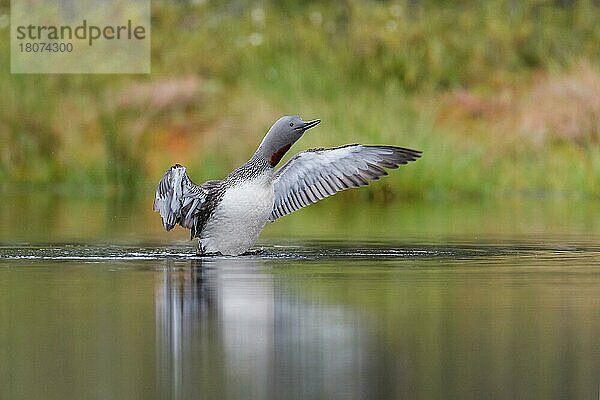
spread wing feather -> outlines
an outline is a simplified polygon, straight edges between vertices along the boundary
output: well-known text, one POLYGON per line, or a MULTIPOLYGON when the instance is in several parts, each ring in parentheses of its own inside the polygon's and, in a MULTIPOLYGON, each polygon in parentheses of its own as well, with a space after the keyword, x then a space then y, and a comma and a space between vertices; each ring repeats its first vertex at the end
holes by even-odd
POLYGON ((270 217, 271 221, 346 189, 368 185, 370 181, 377 180, 382 176, 387 175, 386 169, 393 169, 421 157, 421 152, 405 148, 393 146, 372 146, 355 144, 327 149, 311 149, 297 154, 276 172, 274 183, 275 200, 273 210, 270 217))
POLYGON ((206 186, 209 182, 201 186, 194 183, 188 176, 186 172, 186 168, 178 164, 176 164, 167 171, 158 184, 156 191, 153 210, 160 213, 162 218, 164 227, 168 231, 178 224, 185 228, 191 229, 192 237, 193 237, 202 230, 200 224, 204 222, 203 213, 205 212, 209 190, 206 186))

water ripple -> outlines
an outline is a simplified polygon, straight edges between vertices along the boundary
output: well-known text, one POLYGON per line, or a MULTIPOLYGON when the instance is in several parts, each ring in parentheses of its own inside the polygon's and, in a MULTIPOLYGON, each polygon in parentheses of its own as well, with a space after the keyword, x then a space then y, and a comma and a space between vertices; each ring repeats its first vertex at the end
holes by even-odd
MULTIPOLYGON (((487 244, 460 244, 386 243, 322 242, 315 241, 286 245, 266 245, 238 258, 249 259, 276 260, 344 260, 361 259, 378 260, 401 259, 428 259, 433 258, 462 260, 501 257, 520 257, 524 259, 542 257, 564 258, 577 257, 590 254, 596 256, 600 254, 597 248, 556 245, 542 245, 538 243, 518 243, 497 245, 487 244)), ((201 257, 194 254, 194 248, 187 243, 178 243, 167 245, 112 245, 84 244, 46 244, 0 245, 0 260, 61 261, 101 262, 122 261, 165 260, 165 259, 184 260, 206 258, 214 259, 233 258, 225 256, 201 257)))

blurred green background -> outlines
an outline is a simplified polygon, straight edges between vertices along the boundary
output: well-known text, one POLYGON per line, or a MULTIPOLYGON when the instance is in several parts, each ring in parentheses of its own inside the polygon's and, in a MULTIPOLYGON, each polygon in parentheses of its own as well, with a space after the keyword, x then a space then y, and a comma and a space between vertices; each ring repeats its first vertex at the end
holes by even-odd
POLYGON ((395 196, 430 199, 517 195, 532 196, 588 197, 600 195, 600 1, 498 1, 315 1, 267 0, 263 1, 152 1, 152 75, 9 75, 8 3, 1 7, 2 69, 0 79, 0 191, 9 192, 31 187, 69 192, 130 196, 152 193, 155 183, 173 162, 187 165, 195 181, 220 178, 249 158, 271 123, 283 114, 298 114, 306 118, 321 118, 323 123, 294 146, 292 153, 311 147, 332 146, 353 142, 400 145, 424 151, 424 157, 359 195, 379 202, 395 196))

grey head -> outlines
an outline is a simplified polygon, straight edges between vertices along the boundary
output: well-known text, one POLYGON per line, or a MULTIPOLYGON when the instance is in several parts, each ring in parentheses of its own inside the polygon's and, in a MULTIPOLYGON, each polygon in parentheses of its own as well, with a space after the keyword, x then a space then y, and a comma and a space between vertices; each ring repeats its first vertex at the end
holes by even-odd
POLYGON ((271 167, 275 167, 280 160, 296 141, 300 139, 307 130, 317 125, 321 122, 319 119, 305 121, 298 116, 284 116, 276 121, 269 130, 258 148, 254 156, 266 160, 271 167))

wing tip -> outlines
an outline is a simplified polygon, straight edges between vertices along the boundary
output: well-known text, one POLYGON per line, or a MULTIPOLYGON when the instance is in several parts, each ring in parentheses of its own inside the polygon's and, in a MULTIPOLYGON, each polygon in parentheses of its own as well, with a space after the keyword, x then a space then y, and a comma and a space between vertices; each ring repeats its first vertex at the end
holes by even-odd
POLYGON ((384 161, 388 165, 384 165, 384 168, 395 169, 402 165, 406 165, 410 162, 413 162, 417 160, 422 157, 423 152, 419 150, 416 150, 408 148, 389 145, 391 146, 373 146, 376 147, 385 149, 393 152, 387 160, 383 154, 384 161))
MULTIPOLYGON (((191 181, 187 175, 186 168, 178 163, 174 163, 165 173, 161 179, 157 187, 153 204, 153 211, 158 212, 162 219, 162 225, 166 231, 170 231, 178 224, 182 225, 182 217, 183 198, 189 195, 190 187, 196 185, 191 181)), ((191 211, 191 207, 188 213, 188 218, 191 211)))

